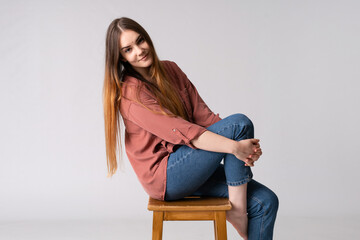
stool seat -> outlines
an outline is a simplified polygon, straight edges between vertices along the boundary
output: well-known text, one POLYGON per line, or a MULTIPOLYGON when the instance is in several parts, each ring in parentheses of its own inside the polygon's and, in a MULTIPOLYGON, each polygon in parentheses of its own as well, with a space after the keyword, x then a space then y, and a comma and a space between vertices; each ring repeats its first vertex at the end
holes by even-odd
POLYGON ((207 197, 190 197, 175 201, 161 201, 149 197, 148 210, 153 211, 153 227, 152 240, 162 240, 163 221, 179 221, 210 220, 214 221, 214 231, 216 240, 227 240, 226 223, 226 211, 231 209, 231 204, 227 198, 207 197))

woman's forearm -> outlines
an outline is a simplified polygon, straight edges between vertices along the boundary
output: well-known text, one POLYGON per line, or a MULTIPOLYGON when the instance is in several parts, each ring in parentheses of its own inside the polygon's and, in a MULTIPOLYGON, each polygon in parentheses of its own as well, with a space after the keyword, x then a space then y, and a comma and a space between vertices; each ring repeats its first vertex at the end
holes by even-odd
POLYGON ((236 149, 236 141, 217 134, 210 131, 205 131, 205 132, 195 139, 190 142, 197 148, 208 151, 227 153, 233 154, 235 149, 236 149))
POLYGON ((262 151, 260 147, 259 140, 257 139, 247 139, 239 141, 236 141, 217 134, 210 131, 206 131, 195 139, 194 138, 191 142, 196 148, 208 151, 226 153, 233 154, 240 160, 244 161, 247 166, 254 166, 254 161, 257 161, 260 156, 262 155, 262 151))

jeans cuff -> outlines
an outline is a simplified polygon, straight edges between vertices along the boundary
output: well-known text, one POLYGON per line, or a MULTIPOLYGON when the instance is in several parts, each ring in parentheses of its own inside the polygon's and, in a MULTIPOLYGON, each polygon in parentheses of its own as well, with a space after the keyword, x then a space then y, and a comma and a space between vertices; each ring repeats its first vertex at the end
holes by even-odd
POLYGON ((242 185, 251 181, 252 179, 252 175, 248 175, 246 178, 239 181, 232 182, 228 181, 226 181, 226 184, 230 186, 237 186, 242 185))

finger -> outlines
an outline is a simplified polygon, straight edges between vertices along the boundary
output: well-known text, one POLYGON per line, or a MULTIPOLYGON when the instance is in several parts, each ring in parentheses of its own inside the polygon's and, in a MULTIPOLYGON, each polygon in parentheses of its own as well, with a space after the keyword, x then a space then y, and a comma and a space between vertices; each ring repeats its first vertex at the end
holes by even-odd
POLYGON ((253 144, 253 146, 252 147, 257 149, 260 148, 260 144, 253 144))
POLYGON ((260 155, 262 154, 262 150, 260 149, 256 149, 255 154, 260 155))
POLYGON ((251 153, 252 157, 254 155, 261 156, 262 155, 262 151, 261 150, 257 150, 256 152, 251 153))
POLYGON ((247 158, 243 161, 245 162, 245 166, 250 166, 251 164, 251 159, 249 158, 247 158))
POLYGON ((252 160, 255 161, 257 161, 258 160, 260 156, 256 154, 252 156, 252 160))
POLYGON ((254 166, 254 160, 251 158, 247 158, 246 160, 247 166, 254 166))
POLYGON ((252 159, 255 161, 257 161, 260 157, 262 154, 261 152, 257 152, 257 153, 252 155, 252 159))
POLYGON ((253 159, 254 157, 258 157, 261 155, 258 153, 254 153, 247 156, 249 157, 246 158, 253 159))

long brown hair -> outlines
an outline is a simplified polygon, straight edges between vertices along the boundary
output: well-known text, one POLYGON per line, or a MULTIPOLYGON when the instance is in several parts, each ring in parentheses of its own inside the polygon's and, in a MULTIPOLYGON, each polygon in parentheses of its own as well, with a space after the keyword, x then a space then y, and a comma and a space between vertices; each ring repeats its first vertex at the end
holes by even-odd
MULTIPOLYGON (((117 151, 119 154, 119 158, 121 161, 122 154, 121 149, 120 122, 121 115, 119 109, 121 98, 122 87, 126 75, 132 76, 143 82, 147 88, 151 91, 158 102, 161 108, 169 110, 171 114, 162 111, 160 114, 178 116, 183 118, 189 120, 180 98, 160 60, 159 60, 155 51, 154 46, 150 37, 143 27, 130 18, 122 17, 112 21, 107 30, 106 43, 105 71, 103 91, 103 99, 106 149, 107 166, 108 170, 108 176, 112 176, 117 171, 117 151), (120 50, 120 34, 126 30, 132 30, 140 34, 148 44, 153 57, 153 61, 149 71, 151 78, 149 82, 128 63, 122 60, 120 50)), ((138 88, 138 93, 142 89, 138 88)))

